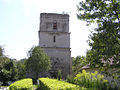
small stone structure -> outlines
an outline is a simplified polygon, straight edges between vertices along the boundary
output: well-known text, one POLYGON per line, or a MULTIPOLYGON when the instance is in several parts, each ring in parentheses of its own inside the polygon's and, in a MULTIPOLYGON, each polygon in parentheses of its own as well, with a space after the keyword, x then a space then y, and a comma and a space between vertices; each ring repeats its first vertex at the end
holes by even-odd
POLYGON ((47 54, 47 55, 51 57, 51 62, 52 66, 50 71, 49 69, 49 73, 51 77, 57 77, 57 73, 59 69, 60 70, 62 71, 62 75, 64 79, 65 78, 71 73, 72 67, 71 53, 70 48, 70 40, 69 23, 69 15, 67 14, 63 14, 47 13, 41 13, 40 16, 40 26, 39 30, 40 28, 39 35, 39 45, 47 54))

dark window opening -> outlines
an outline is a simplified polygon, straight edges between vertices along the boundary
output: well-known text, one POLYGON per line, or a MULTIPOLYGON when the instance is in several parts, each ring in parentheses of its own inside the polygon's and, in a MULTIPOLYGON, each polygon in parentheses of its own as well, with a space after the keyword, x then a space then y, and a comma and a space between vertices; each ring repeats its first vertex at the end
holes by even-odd
POLYGON ((56 36, 53 37, 53 42, 56 42, 56 36))
POLYGON ((54 22, 53 25, 53 29, 57 29, 57 22, 54 22))

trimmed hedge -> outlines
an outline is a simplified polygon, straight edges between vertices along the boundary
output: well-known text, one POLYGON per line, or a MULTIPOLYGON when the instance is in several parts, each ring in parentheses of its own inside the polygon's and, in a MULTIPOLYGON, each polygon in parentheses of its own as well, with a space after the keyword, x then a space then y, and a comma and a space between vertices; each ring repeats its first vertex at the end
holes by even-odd
POLYGON ((32 79, 28 78, 29 79, 23 79, 15 82, 9 86, 9 90, 33 90, 33 86, 32 79))
POLYGON ((80 88, 79 86, 65 82, 66 81, 60 81, 55 79, 43 78, 39 78, 40 86, 39 84, 39 89, 41 90, 86 90, 86 88, 81 87, 81 89, 80 88))

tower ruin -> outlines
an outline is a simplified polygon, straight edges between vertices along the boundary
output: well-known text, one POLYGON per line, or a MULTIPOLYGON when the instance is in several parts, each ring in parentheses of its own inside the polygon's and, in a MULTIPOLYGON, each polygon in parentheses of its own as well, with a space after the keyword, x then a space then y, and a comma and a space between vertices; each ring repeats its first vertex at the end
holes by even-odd
POLYGON ((51 61, 52 66, 50 71, 49 72, 50 76, 53 77, 57 77, 57 73, 59 69, 60 70, 62 71, 62 75, 65 79, 67 75, 71 73, 71 57, 70 44, 70 40, 69 23, 69 15, 67 14, 63 14, 47 13, 41 13, 40 16, 40 20, 39 37, 39 46, 46 52, 49 57, 50 55, 51 61))

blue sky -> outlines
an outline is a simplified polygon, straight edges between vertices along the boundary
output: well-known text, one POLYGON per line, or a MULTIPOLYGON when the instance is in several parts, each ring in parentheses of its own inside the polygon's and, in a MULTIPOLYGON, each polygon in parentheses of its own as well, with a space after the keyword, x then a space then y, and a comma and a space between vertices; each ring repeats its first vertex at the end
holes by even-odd
POLYGON ((70 16, 70 24, 71 40, 71 46, 70 44, 71 50, 71 55, 74 57, 80 55, 85 55, 86 50, 90 48, 89 47, 86 41, 87 39, 88 41, 88 35, 90 34, 89 30, 94 26, 88 27, 87 27, 85 22, 83 21, 78 20, 76 15, 77 11, 77 7, 75 6, 82 0, 0 0, 0 45, 4 47, 5 51, 5 54, 9 56, 11 58, 20 59, 25 58, 27 57, 27 53, 33 45, 38 45, 38 35, 39 27, 40 19, 39 21, 40 13, 46 12, 47 13, 60 13, 64 12, 69 14, 70 16))

